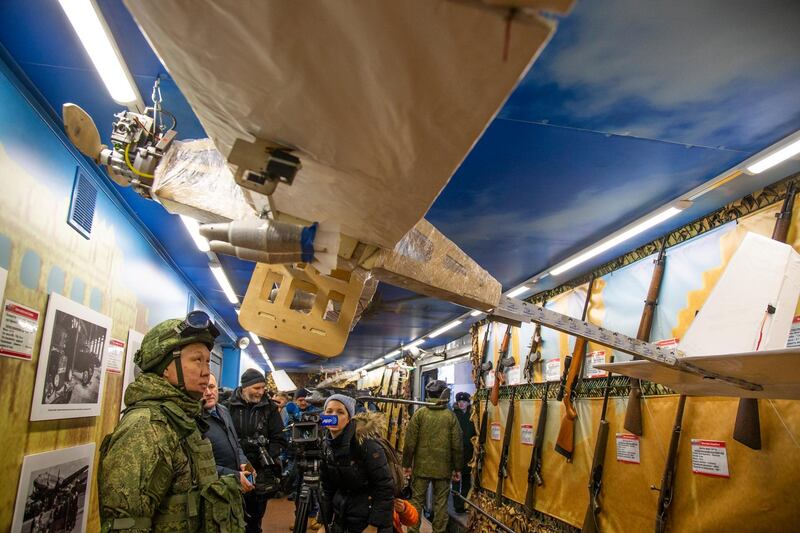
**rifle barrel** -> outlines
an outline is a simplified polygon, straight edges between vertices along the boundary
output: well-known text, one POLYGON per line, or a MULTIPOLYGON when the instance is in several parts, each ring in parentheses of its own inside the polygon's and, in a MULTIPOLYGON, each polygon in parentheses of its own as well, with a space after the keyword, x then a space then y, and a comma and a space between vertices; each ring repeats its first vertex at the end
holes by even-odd
POLYGON ((440 403, 434 402, 429 402, 388 397, 368 396, 360 396, 355 398, 359 402, 382 402, 398 404, 429 406, 436 406, 440 403))

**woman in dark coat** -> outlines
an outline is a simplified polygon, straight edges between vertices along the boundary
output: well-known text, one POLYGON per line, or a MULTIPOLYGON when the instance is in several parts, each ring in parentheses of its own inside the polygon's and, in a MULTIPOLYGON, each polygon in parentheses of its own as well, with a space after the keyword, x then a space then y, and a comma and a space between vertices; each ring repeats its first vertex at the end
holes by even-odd
POLYGON ((393 533, 393 501, 395 493, 395 482, 383 448, 376 439, 380 434, 381 414, 368 412, 355 415, 355 399, 344 395, 334 394, 325 401, 324 414, 338 416, 338 425, 328 428, 330 432, 323 443, 323 461, 321 471, 323 517, 334 533, 359 533, 364 532, 393 533))

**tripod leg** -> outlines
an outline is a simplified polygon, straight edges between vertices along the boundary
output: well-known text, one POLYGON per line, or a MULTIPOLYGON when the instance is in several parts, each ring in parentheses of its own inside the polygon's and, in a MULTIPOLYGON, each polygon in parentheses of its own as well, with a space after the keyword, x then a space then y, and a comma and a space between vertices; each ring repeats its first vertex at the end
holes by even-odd
POLYGON ((295 522, 293 533, 305 533, 307 529, 310 496, 309 489, 306 485, 303 485, 300 491, 300 494, 297 503, 295 522))
MULTIPOLYGON (((321 506, 321 500, 318 486, 311 490, 311 498, 316 502, 316 506, 319 511, 320 517, 322 517, 321 506)), ((330 533, 330 529, 328 524, 323 520, 323 526, 325 533, 330 533)))

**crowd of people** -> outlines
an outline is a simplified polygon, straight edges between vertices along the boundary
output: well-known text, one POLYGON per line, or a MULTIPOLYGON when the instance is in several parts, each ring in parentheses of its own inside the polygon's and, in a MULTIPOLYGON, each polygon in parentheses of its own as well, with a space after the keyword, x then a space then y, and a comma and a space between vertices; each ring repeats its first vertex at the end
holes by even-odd
MULTIPOLYGON (((102 442, 98 481, 102 531, 207 531, 261 533, 269 499, 284 495, 297 503, 304 499, 300 520, 306 521, 309 531, 327 526, 332 533, 398 533, 419 531, 421 511, 429 485, 433 485, 432 525, 434 533, 444 533, 448 519, 447 504, 451 488, 466 497, 470 488, 471 437, 476 433, 470 418, 469 394, 458 393, 453 411, 448 408, 449 390, 444 382, 435 380, 426 384, 426 399, 435 404, 417 409, 407 424, 402 454, 395 451, 386 439, 386 419, 382 412, 360 406, 350 394, 333 394, 325 399, 322 409, 309 402, 309 390, 300 387, 291 398, 285 393, 268 394, 266 375, 252 368, 241 374, 240 385, 222 400, 216 379, 209 369, 210 352, 218 332, 205 313, 192 312, 187 318, 164 321, 146 334, 134 360, 142 372, 125 392, 126 409, 116 429, 102 442), (313 456, 318 466, 319 492, 310 493, 308 487, 301 493, 308 461, 304 449, 292 445, 292 428, 321 414, 328 422, 313 456)), ((464 512, 463 501, 455 497, 455 512, 464 512)))

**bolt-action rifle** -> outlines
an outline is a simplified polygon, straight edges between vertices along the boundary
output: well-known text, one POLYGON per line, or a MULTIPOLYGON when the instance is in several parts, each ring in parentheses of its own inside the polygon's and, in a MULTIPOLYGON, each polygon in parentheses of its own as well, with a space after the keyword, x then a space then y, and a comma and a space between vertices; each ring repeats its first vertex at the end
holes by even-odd
POLYGON ((514 424, 515 406, 515 395, 517 387, 511 387, 511 393, 509 401, 509 407, 504 434, 501 454, 499 462, 498 475, 498 480, 496 492, 496 498, 495 502, 498 507, 502 502, 502 497, 505 479, 508 475, 508 459, 510 446, 514 424))
MULTIPOLYGON (((589 503, 583 524, 582 533, 595 533, 599 531, 597 520, 597 516, 601 509, 599 500, 602 484, 602 479, 609 432, 609 423, 607 419, 607 410, 612 376, 611 371, 607 374, 600 420, 598 429, 588 487, 589 489, 589 503)), ((613 355, 609 361, 613 363, 613 355)))
MULTIPOLYGON (((541 346, 542 342, 541 329, 541 324, 536 323, 534 330, 528 355, 526 361, 523 377, 527 383, 533 383, 535 380, 535 365, 542 361, 541 346)), ((543 302, 542 307, 546 304, 543 302)))
POLYGON ((495 373, 495 379, 489 396, 492 405, 496 407, 499 401, 499 387, 505 383, 505 371, 515 364, 513 357, 508 355, 512 333, 512 326, 507 325, 499 353, 497 369, 495 373))
MULTIPOLYGON (((406 404, 400 403, 399 405, 397 421, 397 430, 395 436, 394 448, 397 450, 400 450, 401 437, 404 426, 403 419, 405 412, 406 404)), ((406 395, 406 391, 408 388, 408 377, 403 382, 403 386, 401 387, 398 399, 405 399, 406 395)))
MULTIPOLYGON (((733 439, 755 450, 761 450, 761 442, 760 419, 758 407, 758 400, 754 398, 740 398, 734 428, 733 439)), ((795 181, 793 181, 788 185, 781 211, 775 215, 777 219, 773 230, 772 239, 785 243, 791 226, 792 214, 796 189, 795 181)))
MULTIPOLYGON (((636 339, 649 342, 653 320, 665 269, 665 252, 667 235, 662 240, 660 249, 656 260, 638 329, 636 339)), ((631 378, 629 397, 623 427, 633 434, 641 436, 643 432, 643 420, 641 406, 642 397, 640 380, 636 378, 631 378)))
MULTIPOLYGON (((392 403, 388 403, 388 418, 386 440, 390 441, 397 419, 391 415, 396 414, 397 410, 396 404, 392 403)), ((402 379, 402 370, 396 381, 390 381, 389 386, 389 390, 387 396, 391 398, 397 398, 398 394, 398 390, 401 385, 402 379), (394 385, 394 392, 392 392, 392 385, 394 385)), ((394 378, 396 367, 392 374, 392 378, 394 378)))
POLYGON ((655 533, 665 533, 668 516, 668 511, 673 499, 674 493, 674 486, 678 451, 682 427, 682 421, 686 399, 686 395, 680 395, 677 408, 666 462, 661 482, 661 488, 651 486, 651 489, 660 491, 655 525, 655 533))
POLYGON ((547 417, 548 397, 550 383, 546 381, 542 398, 537 426, 528 473, 528 486, 526 494, 525 506, 530 516, 534 510, 534 503, 535 491, 537 487, 543 485, 543 480, 541 471, 542 467, 542 454, 547 417))
MULTIPOLYGON (((478 445, 476 453, 476 460, 475 477, 473 485, 479 489, 481 488, 482 473, 485 456, 485 446, 487 434, 489 399, 488 390, 483 411, 481 414, 478 438, 478 445)), ((480 378, 484 387, 486 386, 485 380, 493 365, 491 360, 486 360, 488 349, 489 331, 492 323, 487 323, 483 344, 481 351, 481 358, 482 364, 480 370, 480 378)))
MULTIPOLYGON (((578 383, 580 379, 586 354, 587 340, 582 337, 576 337, 571 360, 568 356, 565 361, 565 369, 561 387, 559 391, 559 400, 563 402, 565 409, 555 447, 555 451, 561 454, 571 461, 574 448, 574 431, 577 412, 574 403, 578 383)), ((593 274, 589 282, 581 320, 586 320, 595 278, 593 274)))
MULTIPOLYGON (((385 365, 383 368, 382 377, 379 386, 377 390, 377 395, 383 395, 383 389, 385 381, 387 371, 387 367, 385 365)), ((385 410, 384 406, 379 406, 379 408, 382 412, 385 410)))

